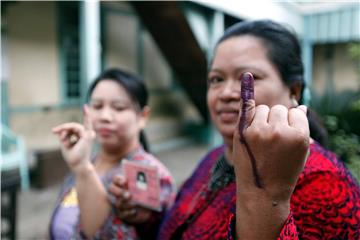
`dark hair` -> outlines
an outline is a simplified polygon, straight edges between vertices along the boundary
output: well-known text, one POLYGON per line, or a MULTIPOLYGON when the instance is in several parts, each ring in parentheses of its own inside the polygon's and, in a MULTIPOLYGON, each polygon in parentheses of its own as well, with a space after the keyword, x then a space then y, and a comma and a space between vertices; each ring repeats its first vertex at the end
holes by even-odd
MULTIPOLYGON (((106 80, 111 80, 117 83, 123 87, 129 95, 134 104, 136 104, 141 109, 147 105, 148 97, 148 92, 145 84, 142 78, 136 75, 117 68, 112 68, 102 72, 91 84, 89 87, 87 95, 87 100, 89 101, 92 94, 95 88, 101 81, 106 80)), ((143 146, 146 151, 149 151, 149 147, 143 129, 140 132, 140 142, 143 146)))
MULTIPOLYGON (((267 56, 279 72, 282 80, 290 89, 298 83, 301 87, 301 95, 299 101, 300 105, 303 101, 303 92, 305 88, 304 73, 304 69, 301 57, 301 50, 299 42, 294 32, 287 28, 271 20, 259 20, 255 21, 247 21, 236 23, 227 29, 217 43, 217 46, 224 41, 230 38, 245 35, 253 36, 259 39, 267 50, 267 56)), ((312 137, 321 144, 325 146, 327 136, 325 128, 322 125, 314 111, 308 111, 308 116, 310 127, 312 137)))

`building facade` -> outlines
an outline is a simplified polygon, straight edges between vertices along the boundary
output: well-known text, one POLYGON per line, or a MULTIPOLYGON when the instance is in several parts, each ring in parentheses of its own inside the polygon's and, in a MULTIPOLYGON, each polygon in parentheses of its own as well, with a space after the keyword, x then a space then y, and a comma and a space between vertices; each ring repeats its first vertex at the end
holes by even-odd
POLYGON ((150 91, 150 104, 152 115, 146 132, 155 152, 181 143, 184 136, 193 133, 201 133, 200 140, 212 137, 205 104, 207 62, 216 41, 226 27, 235 22, 251 19, 270 18, 292 26, 298 34, 302 42, 306 69, 306 78, 309 86, 321 94, 330 83, 338 91, 349 89, 359 89, 359 59, 352 59, 347 53, 348 43, 360 43, 359 24, 359 4, 349 3, 322 11, 306 11, 291 3, 261 2, 268 11, 261 12, 256 4, 248 2, 230 3, 215 1, 171 2, 155 2, 145 3, 114 1, 95 1, 98 14, 98 38, 85 49, 86 41, 84 33, 96 27, 86 25, 87 2, 68 1, 52 2, 20 1, 18 2, 2 2, 2 69, 1 78, 2 100, 2 123, 9 126, 16 134, 23 136, 29 153, 58 148, 58 142, 51 132, 52 126, 69 121, 82 121, 81 106, 86 100, 86 88, 93 78, 86 75, 90 65, 87 61, 94 61, 94 57, 87 57, 95 49, 99 49, 95 61, 98 71, 111 67, 120 67, 143 76, 150 91))

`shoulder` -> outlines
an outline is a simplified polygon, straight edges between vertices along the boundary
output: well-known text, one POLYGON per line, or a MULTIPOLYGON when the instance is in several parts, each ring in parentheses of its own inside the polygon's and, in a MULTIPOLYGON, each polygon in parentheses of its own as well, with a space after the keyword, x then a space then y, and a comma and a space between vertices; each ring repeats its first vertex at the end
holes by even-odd
POLYGON ((200 185, 204 182, 208 181, 210 176, 210 171, 213 166, 219 157, 220 156, 224 153, 224 146, 220 146, 212 149, 203 157, 191 175, 185 182, 182 186, 182 188, 192 188, 193 186, 200 185))
POLYGON ((147 152, 143 149, 139 149, 139 151, 138 151, 133 155, 131 160, 138 162, 145 165, 154 166, 158 169, 160 177, 163 178, 171 178, 172 181, 172 179, 171 174, 167 167, 163 164, 160 160, 150 153, 147 152))
POLYGON ((209 151, 208 152, 202 159, 199 163, 195 170, 196 171, 198 170, 209 169, 214 165, 216 161, 224 152, 225 146, 222 145, 214 148, 209 151))
POLYGON ((336 155, 317 144, 312 144, 310 150, 310 156, 309 156, 303 171, 300 175, 293 196, 293 200, 300 203, 310 199, 317 199, 318 204, 322 202, 327 205, 345 200, 350 202, 360 197, 360 189, 357 181, 342 162, 337 159, 336 155), (343 199, 341 201, 335 199, 343 199))
POLYGON ((347 186, 351 189, 355 189, 359 188, 357 181, 352 175, 343 162, 340 161, 334 153, 324 148, 318 144, 316 143, 310 145, 310 154, 305 165, 303 172, 300 174, 297 186, 302 185, 320 185, 325 188, 328 188, 335 184, 336 185, 342 184, 347 186))
POLYGON ((308 175, 322 173, 327 173, 334 176, 335 175, 340 177, 349 178, 353 178, 343 162, 340 161, 334 153, 328 150, 316 143, 310 144, 310 154, 308 158, 303 171, 301 175, 300 174, 300 179, 308 175))
POLYGON ((341 239, 356 239, 348 236, 355 236, 360 224, 358 217, 360 213, 359 208, 360 189, 357 182, 346 168, 344 164, 337 159, 336 155, 317 144, 312 144, 310 150, 310 155, 306 163, 304 170, 301 174, 291 199, 291 206, 301 237, 305 238, 310 236, 307 234, 315 233, 319 235, 321 239, 328 239, 332 236, 340 236, 341 239), (310 223, 318 223, 316 224, 308 224, 310 223))

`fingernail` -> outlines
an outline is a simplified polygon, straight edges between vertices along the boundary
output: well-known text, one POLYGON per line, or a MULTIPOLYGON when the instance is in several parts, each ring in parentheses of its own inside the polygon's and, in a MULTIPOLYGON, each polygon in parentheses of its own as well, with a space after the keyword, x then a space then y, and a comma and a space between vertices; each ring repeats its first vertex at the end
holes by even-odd
POLYGON ((117 175, 117 180, 119 184, 124 184, 125 181, 122 175, 117 175))
POLYGON ((241 75, 241 97, 244 103, 251 99, 254 99, 254 80, 253 75, 249 72, 247 72, 241 75))
POLYGON ((69 142, 73 145, 77 143, 79 139, 79 137, 75 134, 71 134, 69 137, 69 142))
POLYGON ((130 196, 130 194, 127 190, 126 193, 125 191, 123 195, 124 197, 124 198, 128 199, 130 196))
POLYGON ((307 113, 307 109, 308 109, 306 105, 301 105, 297 107, 300 108, 306 115, 307 113))

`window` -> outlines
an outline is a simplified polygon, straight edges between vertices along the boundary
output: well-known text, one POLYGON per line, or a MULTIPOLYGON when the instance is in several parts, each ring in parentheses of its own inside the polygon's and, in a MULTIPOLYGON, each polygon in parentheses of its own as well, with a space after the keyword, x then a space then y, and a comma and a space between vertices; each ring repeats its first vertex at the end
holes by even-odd
POLYGON ((80 87, 81 89, 80 60, 80 46, 79 41, 80 37, 79 18, 80 20, 79 11, 79 2, 75 1, 71 1, 67 2, 58 2, 59 35, 60 53, 60 57, 62 85, 62 94, 64 102, 77 102, 81 100, 81 94, 80 87))

